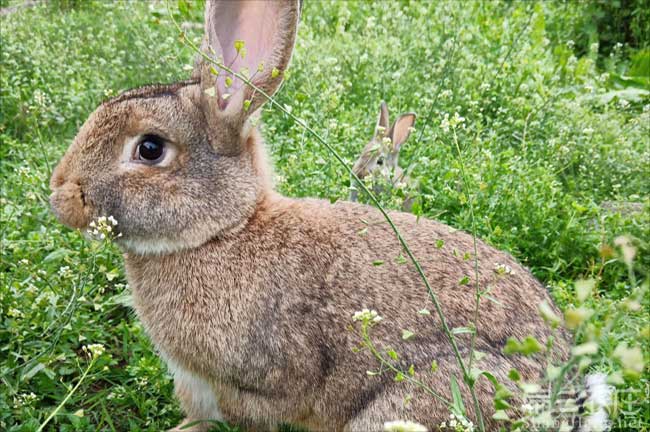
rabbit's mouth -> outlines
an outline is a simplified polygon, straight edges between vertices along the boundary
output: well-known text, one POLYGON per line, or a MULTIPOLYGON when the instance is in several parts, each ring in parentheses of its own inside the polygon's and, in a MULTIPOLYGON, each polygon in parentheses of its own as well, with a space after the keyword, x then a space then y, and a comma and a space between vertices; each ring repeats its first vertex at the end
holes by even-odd
POLYGON ((87 227, 92 219, 92 209, 88 204, 86 196, 78 183, 72 182, 65 182, 65 183, 53 189, 53 192, 50 197, 50 204, 53 211, 59 221, 70 228, 83 229, 87 227))

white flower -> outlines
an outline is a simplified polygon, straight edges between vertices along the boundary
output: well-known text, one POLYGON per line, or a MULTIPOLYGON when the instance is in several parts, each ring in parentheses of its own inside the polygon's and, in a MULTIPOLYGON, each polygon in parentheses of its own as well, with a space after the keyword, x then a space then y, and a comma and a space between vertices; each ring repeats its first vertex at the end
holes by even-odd
POLYGON ((378 314, 376 310, 370 310, 366 308, 360 311, 355 312, 353 316, 353 321, 369 322, 376 323, 380 322, 383 318, 378 314))
POLYGON ((105 347, 101 344, 90 344, 83 347, 82 350, 90 355, 93 359, 96 358, 100 357, 105 351, 105 347))
POLYGON ((463 124, 465 122, 465 118, 459 115, 456 111, 451 119, 448 113, 444 113, 444 117, 440 124, 441 129, 445 132, 448 132, 450 128, 454 129, 457 127, 464 127, 463 124))
POLYGON ((70 266, 63 266, 59 268, 58 273, 60 277, 65 278, 69 278, 73 276, 73 274, 69 267, 70 266))
POLYGON ((384 425, 384 432, 427 432, 427 428, 420 424, 411 421, 395 420, 397 421, 385 422, 384 425))
POLYGON ((497 274, 502 275, 511 275, 515 274, 514 270, 509 266, 504 264, 499 263, 495 263, 494 266, 494 270, 497 274))
POLYGON ((117 220, 112 216, 100 216, 95 220, 90 222, 87 232, 91 237, 97 240, 111 239, 112 238, 121 236, 121 233, 118 233, 115 237, 113 227, 117 226, 118 224, 117 220))

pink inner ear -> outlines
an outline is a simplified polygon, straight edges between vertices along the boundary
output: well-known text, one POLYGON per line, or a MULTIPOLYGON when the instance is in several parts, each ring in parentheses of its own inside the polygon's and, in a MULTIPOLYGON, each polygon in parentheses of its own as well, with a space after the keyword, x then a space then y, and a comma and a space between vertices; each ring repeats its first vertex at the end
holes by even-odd
MULTIPOLYGON (((209 43, 217 53, 217 57, 223 57, 224 64, 236 72, 241 72, 243 68, 248 68, 248 77, 253 77, 257 71, 259 66, 263 61, 265 69, 274 67, 270 61, 273 51, 275 39, 278 33, 278 26, 281 2, 265 0, 229 1, 210 1, 206 6, 206 27, 209 43), (245 54, 244 59, 236 50, 234 45, 237 40, 244 41, 245 54)), ((217 83, 218 93, 221 97, 225 94, 233 94, 245 84, 234 76, 232 85, 226 88, 226 73, 220 71, 217 83)))
POLYGON ((395 122, 392 128, 392 134, 391 138, 393 143, 393 147, 395 151, 398 151, 402 145, 408 138, 410 134, 410 130, 409 128, 413 126, 415 122, 415 115, 410 113, 401 115, 395 122))

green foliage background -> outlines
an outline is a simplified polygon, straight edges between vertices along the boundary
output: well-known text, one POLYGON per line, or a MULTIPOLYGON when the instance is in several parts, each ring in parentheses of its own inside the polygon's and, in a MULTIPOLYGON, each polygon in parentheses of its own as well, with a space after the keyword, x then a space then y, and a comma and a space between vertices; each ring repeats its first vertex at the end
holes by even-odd
MULTIPOLYGON (((277 99, 321 133, 351 164, 371 135, 380 100, 387 101, 392 112, 417 111, 416 131, 406 145, 400 162, 419 183, 416 212, 468 231, 471 226, 468 198, 473 195, 479 236, 495 246, 510 251, 546 283, 562 307, 573 303, 572 281, 579 277, 597 277, 602 308, 626 295, 631 287, 625 266, 615 261, 604 266, 599 250, 621 233, 632 236, 638 249, 637 276, 644 277, 650 265, 650 181, 650 67, 648 3, 643 0, 589 2, 306 2, 290 75, 277 99), (444 115, 457 112, 467 119, 459 137, 471 185, 463 188, 451 135, 439 128, 444 115), (640 202, 644 210, 616 212, 603 208, 604 201, 640 202)), ((0 430, 34 431, 77 381, 86 363, 80 347, 89 343, 103 343, 108 350, 50 426, 51 430, 160 430, 175 424, 182 416, 172 397, 172 383, 131 311, 119 251, 87 243, 82 236, 59 225, 48 210, 48 177, 82 122, 100 101, 125 89, 152 82, 170 82, 187 77, 193 54, 182 45, 162 2, 83 2, 59 0, 0 17, 0 145, 2 258, 0 280, 0 430)), ((266 107, 262 129, 276 166, 278 189, 287 195, 345 199, 349 184, 343 170, 303 129, 281 114, 266 107)), ((635 338, 650 322, 643 313, 631 318, 612 340, 635 338)), ((201 22, 201 4, 191 3, 179 20, 201 22)), ((398 209, 401 197, 386 198, 385 204, 398 209)), ((192 26, 187 33, 198 41, 202 30, 192 26)), ((13 1, 0 0, 0 7, 13 6, 13 1)), ((647 373, 636 386, 648 386, 647 373)))

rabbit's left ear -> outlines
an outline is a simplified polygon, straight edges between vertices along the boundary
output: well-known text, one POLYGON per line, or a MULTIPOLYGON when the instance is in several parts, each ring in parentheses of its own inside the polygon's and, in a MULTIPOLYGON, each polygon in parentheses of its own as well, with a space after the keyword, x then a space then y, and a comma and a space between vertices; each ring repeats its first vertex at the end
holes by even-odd
POLYGON ((399 151, 402 145, 408 138, 411 132, 413 126, 415 122, 416 116, 414 113, 407 113, 401 115, 393 124, 390 130, 388 135, 391 139, 392 145, 395 152, 399 151))
MULTIPOLYGON (((205 34, 202 52, 233 70, 246 76, 258 87, 269 95, 273 95, 280 86, 294 47, 300 11, 299 0, 207 0, 205 12, 205 34)), ((217 97, 219 109, 227 113, 246 111, 246 118, 267 100, 264 96, 233 75, 222 70, 206 61, 200 60, 195 66, 194 76, 200 77, 202 90, 217 97)))

